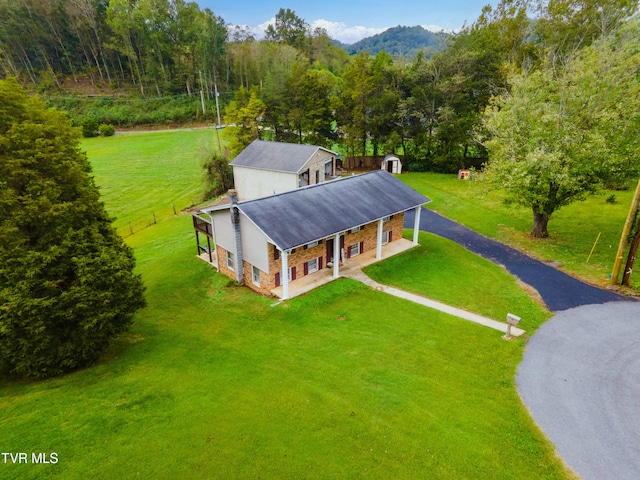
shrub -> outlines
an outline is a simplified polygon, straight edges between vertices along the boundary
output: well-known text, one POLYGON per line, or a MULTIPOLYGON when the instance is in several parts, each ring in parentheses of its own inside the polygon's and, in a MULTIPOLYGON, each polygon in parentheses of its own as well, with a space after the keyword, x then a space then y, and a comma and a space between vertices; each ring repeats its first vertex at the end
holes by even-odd
POLYGON ((94 137, 98 136, 98 121, 92 117, 88 117, 83 120, 81 126, 82 126, 83 136, 87 138, 94 137))
POLYGON ((98 131, 101 136, 113 136, 115 132, 115 127, 112 125, 103 123, 98 127, 98 131))

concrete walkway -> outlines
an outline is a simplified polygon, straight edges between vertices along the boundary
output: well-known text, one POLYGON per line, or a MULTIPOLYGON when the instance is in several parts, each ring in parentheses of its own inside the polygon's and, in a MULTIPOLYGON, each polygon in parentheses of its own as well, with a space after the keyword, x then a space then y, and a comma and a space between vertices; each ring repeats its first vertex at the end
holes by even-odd
MULTIPOLYGON (((469 321, 506 333, 507 328, 507 324, 478 315, 428 298, 379 283, 369 277, 360 268, 342 268, 341 276, 358 281, 374 289, 442 312, 469 321)), ((511 335, 516 336, 523 335, 524 331, 516 327, 511 327, 511 335)))

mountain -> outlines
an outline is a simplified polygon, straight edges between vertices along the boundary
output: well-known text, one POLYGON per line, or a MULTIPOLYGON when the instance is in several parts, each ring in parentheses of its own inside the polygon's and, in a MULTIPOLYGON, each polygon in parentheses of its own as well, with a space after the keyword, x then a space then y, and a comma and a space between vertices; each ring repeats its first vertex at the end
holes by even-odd
POLYGON ((399 26, 390 28, 379 34, 365 38, 351 45, 346 44, 336 41, 335 43, 350 54, 356 54, 362 51, 369 51, 373 56, 383 50, 393 56, 413 57, 420 51, 424 51, 426 56, 430 56, 434 53, 443 49, 446 41, 450 35, 443 32, 435 33, 425 29, 420 26, 409 27, 403 26, 399 26))

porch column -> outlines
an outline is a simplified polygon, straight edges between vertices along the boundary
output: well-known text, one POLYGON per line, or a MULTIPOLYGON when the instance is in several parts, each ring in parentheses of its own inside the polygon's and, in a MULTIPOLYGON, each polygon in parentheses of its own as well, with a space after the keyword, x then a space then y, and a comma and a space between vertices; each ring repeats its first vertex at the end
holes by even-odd
POLYGON ((282 300, 289 299, 289 286, 288 269, 289 271, 288 264, 288 257, 289 251, 283 250, 285 251, 281 251, 281 263, 282 261, 281 277, 283 289, 283 293, 282 300))
POLYGON ((383 223, 383 219, 379 219, 378 221, 377 230, 376 252, 376 260, 381 260, 382 258, 382 245, 383 223))
POLYGON ((339 275, 340 250, 340 232, 334 236, 333 267, 333 277, 338 279, 339 275))
POLYGON ((422 207, 418 206, 415 210, 414 228, 413 237, 413 243, 414 245, 418 245, 419 232, 420 222, 420 216, 422 207))

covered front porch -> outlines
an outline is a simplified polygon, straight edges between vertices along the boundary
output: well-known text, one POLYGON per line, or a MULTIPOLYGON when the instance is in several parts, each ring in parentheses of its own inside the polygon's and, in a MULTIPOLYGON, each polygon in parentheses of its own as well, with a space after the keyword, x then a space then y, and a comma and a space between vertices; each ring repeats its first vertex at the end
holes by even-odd
MULTIPOLYGON (((382 253, 381 258, 377 259, 376 250, 370 250, 351 258, 340 264, 339 269, 339 278, 348 276, 349 271, 362 269, 368 266, 408 250, 416 246, 412 241, 402 238, 382 246, 382 253)), ((288 298, 296 297, 328 283, 336 279, 333 268, 324 268, 317 272, 307 275, 288 283, 288 298)), ((282 285, 271 290, 272 294, 281 299, 284 297, 284 288, 282 285)))

